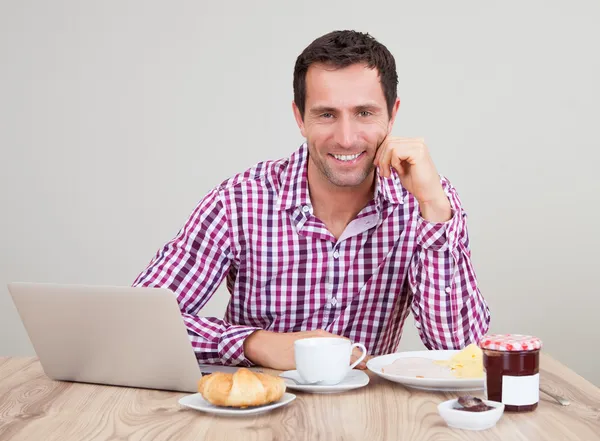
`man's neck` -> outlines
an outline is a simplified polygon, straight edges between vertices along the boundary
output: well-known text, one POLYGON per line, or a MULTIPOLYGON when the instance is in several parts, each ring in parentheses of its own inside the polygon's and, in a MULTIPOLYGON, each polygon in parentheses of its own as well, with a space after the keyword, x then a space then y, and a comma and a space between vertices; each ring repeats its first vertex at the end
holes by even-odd
POLYGON ((309 158, 308 165, 308 184, 314 215, 325 223, 330 232, 338 239, 348 225, 369 202, 373 198, 375 171, 357 187, 339 187, 334 185, 319 172, 309 158))

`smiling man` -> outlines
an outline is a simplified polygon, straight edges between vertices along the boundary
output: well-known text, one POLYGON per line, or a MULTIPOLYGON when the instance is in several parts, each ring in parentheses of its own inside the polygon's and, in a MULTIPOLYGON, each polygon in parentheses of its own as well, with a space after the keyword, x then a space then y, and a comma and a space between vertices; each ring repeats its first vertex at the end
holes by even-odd
POLYGON ((490 312, 478 288, 471 260, 465 214, 454 186, 438 174, 423 138, 402 138, 390 136, 399 106, 395 60, 386 47, 369 35, 353 31, 336 31, 316 39, 297 57, 294 73, 294 115, 306 143, 286 159, 263 162, 215 187, 199 203, 179 233, 161 249, 135 281, 133 286, 166 287, 174 291, 199 362, 249 366, 255 364, 282 370, 294 368, 293 344, 296 339, 314 336, 336 336, 364 344, 372 356, 396 351, 406 318, 411 311, 420 336, 427 349, 459 349, 478 341, 488 331, 490 312), (231 297, 224 318, 204 317, 198 314, 225 278, 231 297))

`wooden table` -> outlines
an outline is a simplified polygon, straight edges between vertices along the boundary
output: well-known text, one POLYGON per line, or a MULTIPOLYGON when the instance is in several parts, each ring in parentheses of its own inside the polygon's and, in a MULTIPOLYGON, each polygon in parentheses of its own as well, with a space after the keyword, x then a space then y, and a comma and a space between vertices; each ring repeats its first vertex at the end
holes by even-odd
POLYGON ((542 393, 539 408, 530 414, 505 414, 495 428, 480 432, 474 432, 449 429, 437 413, 436 404, 457 395, 450 393, 429 393, 412 390, 370 374, 371 381, 367 387, 337 395, 319 395, 297 392, 297 398, 291 404, 260 416, 241 418, 217 417, 181 407, 177 401, 186 394, 170 392, 50 381, 45 377, 37 358, 0 357, 0 440, 70 441, 101 440, 221 440, 249 441, 268 440, 359 440, 364 441, 387 440, 569 440, 600 440, 600 389, 548 356, 543 356, 541 382, 551 390, 568 398, 573 403, 568 407, 562 407, 542 393))

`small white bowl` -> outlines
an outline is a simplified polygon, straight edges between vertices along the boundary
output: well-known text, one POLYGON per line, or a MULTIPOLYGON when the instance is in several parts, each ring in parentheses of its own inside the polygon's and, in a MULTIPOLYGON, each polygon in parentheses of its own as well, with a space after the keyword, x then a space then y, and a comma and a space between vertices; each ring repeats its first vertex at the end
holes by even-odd
POLYGON ((439 404, 438 411, 441 417, 445 420, 449 427, 458 429, 471 430, 485 430, 494 427, 503 414, 505 405, 494 401, 482 400, 487 405, 494 408, 490 410, 481 412, 473 412, 454 409, 454 407, 457 403, 459 399, 452 399, 439 404))

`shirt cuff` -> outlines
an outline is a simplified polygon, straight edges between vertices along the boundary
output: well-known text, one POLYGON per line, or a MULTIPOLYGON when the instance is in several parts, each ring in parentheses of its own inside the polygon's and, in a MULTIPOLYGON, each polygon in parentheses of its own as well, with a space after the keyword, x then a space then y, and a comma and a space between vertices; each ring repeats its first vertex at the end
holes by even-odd
POLYGON ((246 338, 256 331, 263 328, 238 325, 231 325, 221 335, 218 345, 218 352, 223 364, 225 365, 250 367, 255 364, 245 357, 243 344, 246 338))
POLYGON ((460 230, 459 225, 461 221, 461 217, 453 206, 452 211, 452 216, 447 222, 435 223, 427 221, 419 214, 417 221, 417 243, 424 249, 443 252, 454 249, 456 242, 456 232, 460 230))

